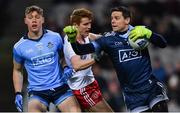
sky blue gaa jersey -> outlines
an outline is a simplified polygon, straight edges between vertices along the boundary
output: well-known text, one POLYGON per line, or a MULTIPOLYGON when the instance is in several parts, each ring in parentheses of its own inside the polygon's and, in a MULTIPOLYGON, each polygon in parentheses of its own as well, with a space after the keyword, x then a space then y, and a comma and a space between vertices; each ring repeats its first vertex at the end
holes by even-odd
POLYGON ((61 36, 57 33, 53 32, 49 30, 43 30, 43 34, 38 40, 34 40, 30 39, 26 36, 22 37, 14 46, 13 51, 13 56, 15 61, 25 66, 25 68, 28 74, 28 84, 29 82, 28 89, 31 90, 44 90, 57 87, 63 84, 63 82, 61 80, 62 75, 62 71, 60 67, 59 58, 58 52, 63 49, 63 42, 61 36))
POLYGON ((128 40, 128 35, 130 31, 133 27, 129 25, 129 29, 125 33, 109 32, 105 34, 106 35, 96 40, 93 44, 96 50, 96 51, 103 50, 110 56, 112 56, 110 58, 112 61, 117 73, 121 86, 122 87, 124 91, 142 90, 145 88, 146 80, 147 82, 152 73, 150 58, 149 54, 148 49, 140 50, 142 51, 135 50, 129 45, 128 40), (143 86, 144 84, 144 87, 140 87, 143 86))

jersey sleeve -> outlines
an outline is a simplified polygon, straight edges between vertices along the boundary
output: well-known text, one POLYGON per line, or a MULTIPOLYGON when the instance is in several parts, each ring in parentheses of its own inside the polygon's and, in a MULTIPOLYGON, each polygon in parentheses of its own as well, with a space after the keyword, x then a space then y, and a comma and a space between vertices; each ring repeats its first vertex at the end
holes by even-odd
POLYGON ((76 54, 81 55, 90 54, 91 53, 95 53, 93 52, 99 53, 102 49, 105 50, 106 43, 105 42, 105 38, 102 37, 90 43, 84 44, 80 44, 80 43, 76 41, 75 43, 71 43, 71 45, 76 54))
POLYGON ((22 64, 24 63, 24 59, 19 51, 15 48, 13 48, 13 58, 17 63, 22 64))
POLYGON ((64 56, 69 59, 71 59, 72 56, 76 55, 73 49, 72 48, 70 43, 68 42, 67 37, 66 35, 64 38, 64 46, 63 50, 64 52, 64 56))
POLYGON ((96 39, 98 40, 92 41, 92 43, 95 49, 95 53, 96 51, 97 53, 101 51, 103 48, 104 50, 105 44, 105 39, 104 41, 105 37, 101 37, 101 38, 96 39))
POLYGON ((155 33, 152 33, 152 35, 150 39, 150 42, 156 46, 157 46, 161 48, 165 48, 167 46, 167 42, 163 36, 159 34, 155 33))

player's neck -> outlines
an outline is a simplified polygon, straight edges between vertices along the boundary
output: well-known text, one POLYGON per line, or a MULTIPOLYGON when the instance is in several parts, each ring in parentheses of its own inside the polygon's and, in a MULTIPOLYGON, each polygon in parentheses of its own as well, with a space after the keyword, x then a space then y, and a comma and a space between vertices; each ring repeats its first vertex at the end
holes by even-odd
POLYGON ((85 43, 85 36, 84 38, 81 34, 81 36, 77 38, 77 41, 82 44, 85 43))
POLYGON ((119 31, 118 32, 118 33, 123 35, 123 34, 127 33, 127 32, 129 28, 129 26, 126 26, 125 28, 119 31))
POLYGON ((28 33, 28 37, 31 39, 37 39, 41 37, 43 33, 43 30, 41 30, 37 32, 33 32, 29 31, 28 33))
POLYGON ((124 32, 128 31, 129 27, 128 25, 121 31, 119 32, 124 32))

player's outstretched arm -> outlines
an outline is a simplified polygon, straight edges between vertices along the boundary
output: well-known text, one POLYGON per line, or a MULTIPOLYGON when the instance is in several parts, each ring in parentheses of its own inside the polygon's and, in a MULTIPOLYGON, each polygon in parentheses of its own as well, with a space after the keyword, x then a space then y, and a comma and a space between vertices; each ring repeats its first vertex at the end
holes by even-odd
POLYGON ((145 38, 150 41, 150 42, 156 46, 163 48, 167 46, 167 43, 165 39, 162 35, 155 33, 154 33, 149 29, 144 26, 135 26, 134 29, 133 28, 129 34, 129 38, 133 41, 135 42, 137 40, 141 38, 145 38))
POLYGON ((103 36, 99 34, 89 33, 88 38, 93 41, 94 40, 98 39, 99 38, 103 36))
POLYGON ((22 92, 23 80, 22 69, 22 65, 18 63, 14 60, 13 63, 14 64, 13 71, 13 82, 15 90, 15 104, 18 111, 21 112, 23 111, 23 100, 21 90, 22 92))
POLYGON ((76 41, 75 43, 71 43, 71 45, 76 54, 81 55, 92 53, 96 52, 95 51, 95 48, 93 44, 92 43, 84 44, 80 44, 80 43, 76 41))

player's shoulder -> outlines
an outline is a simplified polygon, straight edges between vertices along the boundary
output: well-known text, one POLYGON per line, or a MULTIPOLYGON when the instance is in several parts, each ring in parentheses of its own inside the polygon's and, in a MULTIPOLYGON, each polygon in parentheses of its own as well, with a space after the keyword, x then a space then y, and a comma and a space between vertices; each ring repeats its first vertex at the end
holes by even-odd
POLYGON ((59 42, 63 42, 63 38, 61 36, 58 32, 55 32, 50 30, 46 30, 47 34, 46 32, 46 36, 50 38, 55 41, 58 41, 58 43, 60 39, 61 41, 59 42))
POLYGON ((103 33, 103 37, 111 37, 116 35, 117 34, 113 31, 109 31, 111 32, 107 32, 103 33))
POLYGON ((130 25, 128 27, 129 32, 130 31, 135 28, 133 27, 135 26, 130 25))
POLYGON ((47 35, 60 37, 60 34, 51 30, 46 29, 46 31, 47 35))
POLYGON ((15 49, 19 47, 24 44, 24 43, 28 40, 24 39, 24 37, 21 37, 18 42, 15 43, 14 46, 15 49))
POLYGON ((66 34, 64 37, 65 42, 66 41, 68 41, 68 38, 66 34))

